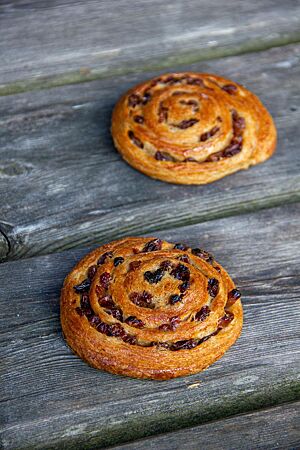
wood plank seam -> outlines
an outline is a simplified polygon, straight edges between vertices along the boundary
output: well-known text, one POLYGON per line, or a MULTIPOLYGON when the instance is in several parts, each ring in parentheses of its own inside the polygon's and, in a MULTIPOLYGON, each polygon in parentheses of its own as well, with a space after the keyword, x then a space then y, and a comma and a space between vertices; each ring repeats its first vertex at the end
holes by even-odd
POLYGON ((236 445, 243 445, 243 447, 248 449, 259 448, 269 449, 274 448, 282 448, 282 444, 287 448, 293 449, 296 448, 295 444, 300 444, 300 431, 296 429, 299 424, 299 416, 297 420, 297 410, 299 411, 300 403, 296 401, 294 402, 286 402, 274 407, 260 409, 249 413, 245 413, 228 417, 224 419, 214 420, 200 426, 184 428, 176 432, 172 432, 154 435, 147 438, 129 442, 119 446, 108 447, 108 450, 150 449, 160 448, 173 450, 182 448, 187 449, 193 448, 197 449, 201 448, 199 440, 210 449, 220 448, 237 448, 236 445), (290 445, 290 436, 285 434, 287 429, 281 429, 281 422, 280 429, 272 427, 278 427, 277 421, 273 424, 272 418, 281 415, 286 422, 286 426, 288 426, 290 417, 286 417, 289 411, 294 411, 290 432, 297 443, 293 440, 290 445), (270 433, 269 437, 272 443, 265 441, 267 425, 263 419, 270 420, 271 431, 279 434, 275 437, 270 433), (239 428, 239 422, 244 422, 244 429, 239 428), (251 437, 245 432, 248 425, 251 437), (234 434, 238 442, 232 443, 234 434), (280 435, 281 441, 279 445, 276 440, 280 435), (256 426, 253 427, 252 419, 256 420, 256 426), (260 423, 261 429, 261 434, 257 427, 260 423), (223 432, 219 431, 224 428, 229 427, 223 432), (208 429, 212 436, 207 435, 208 429), (181 434, 186 441, 181 440, 181 434), (214 442, 210 441, 209 437, 213 438, 214 442), (190 433, 190 437, 186 436, 190 433), (162 448, 160 444, 164 444, 162 448))
POLYGON ((292 44, 296 44, 300 42, 300 32, 296 32, 287 37, 274 38, 267 42, 250 41, 243 46, 220 52, 216 49, 208 52, 201 55, 194 52, 190 54, 188 53, 174 55, 149 63, 145 61, 141 64, 137 65, 131 64, 131 66, 105 71, 90 70, 69 72, 58 75, 38 77, 30 79, 19 80, 13 83, 2 85, 0 83, 0 97, 38 90, 46 90, 55 87, 88 82, 97 80, 119 76, 123 76, 135 73, 141 73, 149 71, 166 69, 175 62, 178 66, 216 59, 222 57, 243 55, 249 53, 255 53, 292 44))

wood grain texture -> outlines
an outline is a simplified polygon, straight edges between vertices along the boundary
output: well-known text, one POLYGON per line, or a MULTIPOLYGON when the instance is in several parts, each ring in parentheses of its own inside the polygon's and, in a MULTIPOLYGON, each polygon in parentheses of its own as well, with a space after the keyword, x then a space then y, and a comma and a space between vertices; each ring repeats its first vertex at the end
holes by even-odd
POLYGON ((218 448, 224 450, 241 449, 245 450, 260 449, 298 449, 300 445, 300 402, 296 402, 256 412, 237 416, 195 427, 171 433, 167 433, 159 436, 148 438, 127 444, 111 448, 111 450, 195 450, 203 449, 210 450, 214 450, 218 448))
POLYGON ((294 42, 300 39, 300 2, 289 0, 285 2, 270 0, 246 2, 235 0, 226 1, 212 0, 208 2, 204 0, 191 0, 188 4, 183 0, 167 1, 151 0, 127 1, 63 0, 58 1, 36 0, 3 0, 0 6, 0 25, 2 36, 0 43, 1 64, 0 71, 0 90, 2 94, 31 89, 88 80, 104 75, 130 72, 156 66, 165 67, 175 62, 192 61, 252 50, 256 50, 285 43, 294 42))
POLYGON ((92 369, 71 353, 62 340, 59 318, 59 293, 64 277, 87 250, 77 250, 1 264, 0 269, 1 334, 2 382, 2 441, 4 449, 23 448, 57 448, 58 444, 67 448, 99 448, 210 421, 299 398, 299 340, 298 325, 300 317, 299 302, 300 291, 299 278, 299 205, 290 205, 240 216, 238 220, 232 217, 157 233, 162 238, 176 242, 184 240, 193 246, 200 246, 212 252, 218 261, 225 266, 242 291, 245 316, 243 333, 235 346, 219 361, 201 374, 166 382, 144 381, 120 377, 92 369))
POLYGON ((63 250, 67 248, 111 240, 127 234, 139 234, 263 208, 299 200, 300 171, 300 155, 298 150, 300 135, 299 66, 300 46, 294 45, 255 54, 249 54, 190 65, 188 70, 214 72, 243 83, 261 97, 275 119, 279 136, 277 152, 268 162, 225 178, 208 186, 176 186, 153 180, 134 170, 121 160, 112 144, 109 130, 111 111, 120 94, 139 81, 155 74, 150 73, 103 80, 44 91, 1 97, 0 102, 0 184, 1 200, 0 228, 7 237, 10 247, 8 258, 13 259, 63 250))

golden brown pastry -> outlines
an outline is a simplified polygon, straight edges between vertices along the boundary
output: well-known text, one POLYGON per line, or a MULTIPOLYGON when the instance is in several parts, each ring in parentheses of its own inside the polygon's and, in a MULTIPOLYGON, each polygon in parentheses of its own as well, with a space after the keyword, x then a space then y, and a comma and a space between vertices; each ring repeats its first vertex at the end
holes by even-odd
POLYGON ((166 74, 140 84, 127 92, 116 105, 112 117, 112 135, 116 147, 126 161, 136 169, 154 178, 173 183, 186 184, 206 184, 232 173, 263 161, 271 156, 276 147, 276 130, 271 116, 257 97, 242 86, 229 80, 211 74, 186 72, 180 73, 166 74))
POLYGON ((159 239, 134 237, 112 242, 97 249, 81 260, 66 278, 61 295, 61 321, 63 332, 69 346, 84 360, 94 367, 114 373, 140 378, 167 379, 199 372, 221 357, 224 353, 238 338, 242 327, 242 307, 240 299, 240 293, 227 273, 213 258, 210 254, 198 248, 192 249, 183 244, 172 244, 159 239))

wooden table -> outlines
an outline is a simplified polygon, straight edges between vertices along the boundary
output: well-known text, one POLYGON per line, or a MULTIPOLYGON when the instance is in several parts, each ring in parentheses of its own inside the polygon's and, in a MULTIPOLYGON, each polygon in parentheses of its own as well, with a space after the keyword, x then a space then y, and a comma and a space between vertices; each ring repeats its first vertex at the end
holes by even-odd
POLYGON ((7 449, 44 448, 99 448, 111 446, 116 449, 211 449, 296 448, 300 446, 299 424, 299 262, 299 214, 300 66, 300 3, 295 1, 253 0, 249 2, 209 0, 172 1, 16 0, 1 2, 0 9, 0 96, 0 228, 1 376, 1 414, 2 448, 7 449), (92 369, 71 353, 63 341, 59 319, 59 295, 64 277, 82 255, 99 244, 125 235, 152 235, 208 249, 227 268, 243 292, 245 320, 242 336, 224 357, 203 373, 166 382, 129 379, 92 369), (129 167, 114 150, 109 131, 111 111, 120 94, 139 81, 165 71, 185 69, 216 73, 243 83, 261 97, 275 119, 279 136, 277 152, 268 162, 206 186, 178 186, 152 180, 129 167))

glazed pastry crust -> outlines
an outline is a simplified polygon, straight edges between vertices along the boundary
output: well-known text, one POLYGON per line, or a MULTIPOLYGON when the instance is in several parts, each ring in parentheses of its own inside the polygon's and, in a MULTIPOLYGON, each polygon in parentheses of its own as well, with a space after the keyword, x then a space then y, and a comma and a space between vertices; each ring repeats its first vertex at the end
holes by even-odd
POLYGON ((64 336, 71 349, 91 366, 114 373, 139 378, 167 379, 199 372, 221 357, 240 335, 243 318, 240 296, 227 272, 208 253, 198 250, 174 248, 173 244, 153 238, 137 238, 133 237, 112 242, 93 251, 80 261, 66 278, 61 294, 61 323, 64 336))
POLYGON ((120 98, 113 111, 111 128, 114 144, 124 159, 133 167, 151 177, 172 183, 185 184, 207 184, 237 171, 262 162, 269 158, 275 150, 276 142, 276 131, 272 117, 257 97, 241 85, 216 75, 201 73, 186 72, 166 74, 140 84, 130 90, 120 98))

